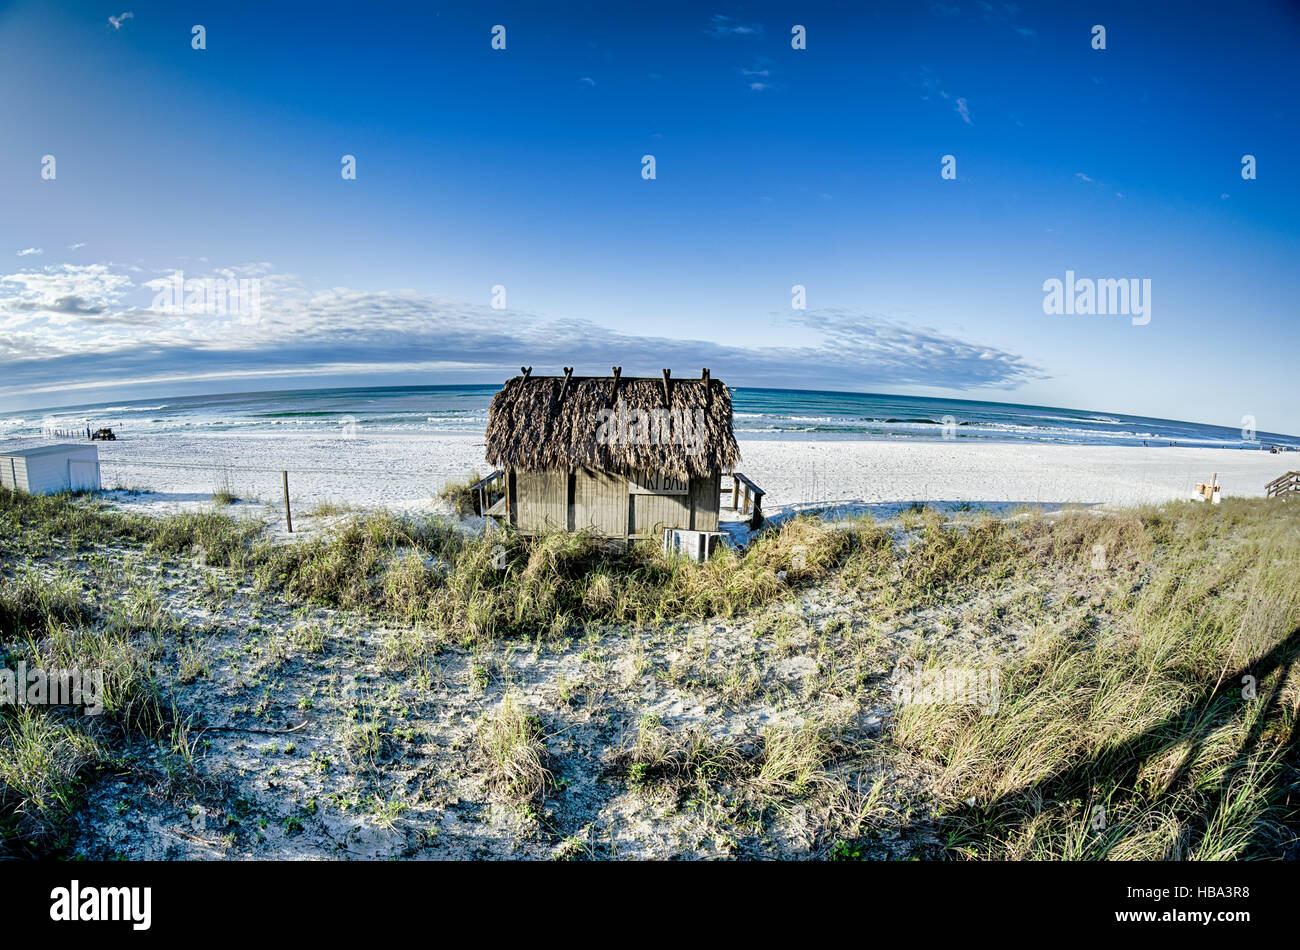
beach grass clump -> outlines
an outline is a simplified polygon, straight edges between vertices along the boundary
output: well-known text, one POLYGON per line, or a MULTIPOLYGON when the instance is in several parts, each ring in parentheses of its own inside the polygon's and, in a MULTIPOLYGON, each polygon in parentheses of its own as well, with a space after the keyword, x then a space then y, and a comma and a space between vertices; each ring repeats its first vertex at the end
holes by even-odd
POLYGON ((477 484, 482 478, 477 472, 471 472, 463 482, 455 481, 447 483, 438 493, 438 498, 447 503, 458 517, 464 517, 473 513, 475 508, 475 493, 470 490, 470 486, 477 484))
POLYGON ((1163 522, 1157 508, 1147 508, 1113 512, 1075 509, 1066 511, 1049 521, 1036 511, 1017 528, 1029 547, 1031 556, 1039 563, 1070 564, 1088 564, 1096 569, 1114 571, 1140 568, 1153 553, 1158 540, 1156 530, 1163 522))
POLYGON ((280 589, 294 599, 325 606, 385 612, 411 620, 420 619, 419 601, 438 583, 432 565, 456 554, 463 539, 454 526, 437 519, 402 518, 383 511, 372 515, 350 517, 325 535, 292 545, 263 544, 255 549, 253 570, 259 589, 280 589))
MULTIPOLYGON (((8 670, 40 671, 46 677, 81 676, 84 689, 78 697, 59 694, 59 700, 79 699, 83 705, 0 703, 0 854, 36 856, 61 853, 70 840, 72 822, 88 777, 116 760, 134 737, 164 739, 170 736, 174 711, 162 701, 151 663, 158 658, 157 632, 143 621, 157 618, 150 597, 130 588, 110 611, 97 608, 75 577, 62 571, 49 577, 31 568, 0 578, 0 659, 8 670)), ((28 688, 14 676, 16 688, 28 688)))
POLYGON ((905 602, 931 603, 953 588, 969 585, 977 580, 987 585, 996 585, 1015 573, 1024 553, 1020 535, 1005 521, 984 513, 969 525, 947 524, 937 511, 926 510, 919 534, 900 563, 900 586, 896 588, 899 598, 905 602))
POLYGON ((495 711, 485 716, 480 725, 478 736, 478 749, 487 773, 489 783, 497 794, 516 806, 526 807, 541 804, 555 779, 546 764, 547 754, 541 721, 525 708, 517 696, 508 692, 503 698, 495 711))
POLYGON ((952 853, 975 858, 1212 859, 1260 857, 1295 845, 1295 825, 1300 816, 1300 775, 1295 755, 1300 645, 1300 511, 1242 499, 1219 506, 1171 505, 1160 512, 1121 515, 1111 524, 1065 520, 1062 547, 1090 549, 1095 537, 1142 557, 1146 575, 1132 598, 1094 624, 1092 635, 1077 639, 1042 630, 1025 655, 1000 669, 1000 702, 992 714, 957 704, 903 704, 893 738, 902 748, 938 766, 948 811, 944 823, 952 853))
POLYGON ((860 548, 881 543, 879 530, 871 526, 832 526, 813 518, 796 518, 762 536, 743 553, 722 547, 703 564, 664 553, 657 544, 641 543, 623 549, 589 533, 554 531, 527 539, 509 532, 466 541, 451 559, 449 568, 430 594, 422 613, 447 633, 473 640, 502 636, 560 635, 577 622, 656 623, 667 620, 736 616, 822 579, 860 548))
POLYGON ((234 487, 230 469, 227 467, 222 469, 215 482, 211 498, 214 504, 218 506, 229 506, 241 500, 234 487))
POLYGON ((737 741, 715 739, 700 725, 678 730, 669 729, 657 715, 645 715, 639 720, 633 740, 613 757, 611 771, 622 774, 629 787, 644 794, 678 804, 689 799, 704 800, 714 797, 720 787, 734 788, 737 784, 751 779, 756 771, 756 749, 742 747, 737 741))
POLYGON ((108 759, 108 753, 92 735, 72 722, 50 715, 37 707, 17 706, 0 712, 0 856, 35 856, 51 852, 66 843, 70 823, 80 803, 85 773, 108 759))
POLYGON ((780 728, 770 727, 764 732, 763 747, 754 786, 764 798, 793 799, 806 795, 817 783, 827 781, 825 767, 832 757, 829 732, 821 724, 809 723, 797 728, 780 728))
POLYGON ((90 616, 91 610, 79 585, 64 573, 48 578, 32 568, 20 569, 14 577, 0 581, 0 643, 11 642, 30 632, 43 631, 53 624, 71 624, 84 621, 90 616))
POLYGON ((146 541, 152 530, 151 518, 111 511, 105 504, 85 498, 66 495, 35 495, 0 487, 0 554, 7 557, 42 556, 52 551, 82 551, 95 545, 116 542, 139 543, 146 541))
POLYGON ((756 739, 743 736, 714 737, 700 724, 672 730, 656 715, 641 717, 631 738, 611 759, 608 773, 621 776, 629 789, 663 804, 680 807, 689 803, 692 814, 707 815, 716 833, 728 826, 747 837, 770 825, 772 819, 802 804, 806 813, 818 815, 823 836, 838 831, 855 836, 878 807, 878 791, 861 797, 832 766, 850 750, 837 737, 840 730, 827 722, 815 721, 769 727, 756 739))
POLYGON ((233 518, 221 513, 208 511, 177 514, 156 520, 150 527, 147 550, 152 553, 165 556, 189 556, 198 558, 204 564, 238 569, 249 566, 254 547, 264 533, 264 525, 260 522, 233 518))

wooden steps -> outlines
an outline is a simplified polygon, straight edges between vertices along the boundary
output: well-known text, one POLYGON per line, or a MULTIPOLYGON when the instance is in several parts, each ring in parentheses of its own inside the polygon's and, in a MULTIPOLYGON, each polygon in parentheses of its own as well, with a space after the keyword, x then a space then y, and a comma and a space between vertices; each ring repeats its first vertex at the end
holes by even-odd
POLYGON ((1288 499, 1297 492, 1300 492, 1300 472, 1290 471, 1265 485, 1267 497, 1278 497, 1288 499))

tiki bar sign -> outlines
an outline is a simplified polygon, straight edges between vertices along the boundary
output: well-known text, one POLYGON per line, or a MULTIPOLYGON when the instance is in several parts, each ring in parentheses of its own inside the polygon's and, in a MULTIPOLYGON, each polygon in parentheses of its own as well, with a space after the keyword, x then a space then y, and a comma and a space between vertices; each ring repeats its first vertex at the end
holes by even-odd
POLYGON ((632 494, 671 495, 683 495, 688 494, 689 486, 687 478, 675 476, 664 472, 636 472, 628 476, 629 482, 629 489, 632 494))

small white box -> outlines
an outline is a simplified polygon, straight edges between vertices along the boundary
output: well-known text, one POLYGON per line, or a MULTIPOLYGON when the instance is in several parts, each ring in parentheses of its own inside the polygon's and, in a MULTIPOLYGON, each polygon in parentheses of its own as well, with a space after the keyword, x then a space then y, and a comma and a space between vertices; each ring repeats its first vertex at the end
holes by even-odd
POLYGON ((703 531, 669 528, 664 530, 664 554, 679 554, 697 562, 702 562, 708 559, 716 549, 721 533, 714 531, 703 531))

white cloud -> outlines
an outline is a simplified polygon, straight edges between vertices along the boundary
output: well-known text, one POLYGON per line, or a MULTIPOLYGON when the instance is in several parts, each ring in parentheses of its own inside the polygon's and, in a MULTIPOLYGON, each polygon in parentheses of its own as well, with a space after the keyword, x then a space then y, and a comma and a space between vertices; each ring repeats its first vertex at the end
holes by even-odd
POLYGON ((985 21, 1007 24, 1016 34, 1027 40, 1035 40, 1037 36, 1037 30, 1020 25, 1017 21, 1021 10, 1015 2, 996 4, 982 0, 976 0, 976 5, 985 21))
POLYGON ((771 60, 764 57, 757 57, 749 67, 740 67, 736 70, 744 79, 748 88, 753 91, 762 91, 775 88, 777 83, 772 82, 771 60))
POLYGON ((44 253, 43 248, 28 247, 17 252, 17 256, 21 257, 42 255, 44 253))
POLYGON ((709 25, 704 32, 710 36, 721 37, 732 35, 758 35, 763 33, 763 26, 757 23, 745 24, 723 15, 718 14, 711 17, 709 25))
POLYGON ((369 367, 367 373, 424 361, 459 366, 488 378, 522 362, 543 365, 624 365, 651 374, 664 365, 706 365, 792 384, 807 378, 808 366, 818 366, 819 378, 833 385, 923 385, 956 389, 1014 387, 1043 373, 1014 353, 859 312, 822 310, 793 317, 808 330, 808 344, 795 348, 634 335, 589 322, 551 319, 530 312, 512 311, 507 322, 487 306, 407 290, 366 291, 343 288, 316 289, 263 263, 184 274, 185 277, 260 278, 260 307, 256 313, 205 314, 160 312, 149 308, 156 290, 171 278, 170 273, 137 283, 121 268, 105 264, 83 266, 61 265, 0 277, 0 393, 30 391, 74 377, 101 385, 168 378, 228 378, 319 372, 344 364, 369 367))
POLYGON ((940 78, 927 67, 923 67, 911 77, 911 81, 920 89, 922 101, 928 101, 935 96, 945 101, 953 103, 953 109, 963 122, 969 125, 973 125, 967 100, 963 97, 953 97, 944 89, 940 78))
POLYGON ((107 19, 109 23, 115 31, 120 30, 126 21, 134 17, 133 12, 128 11, 116 16, 111 16, 107 19))
POLYGON ((86 246, 85 242, 79 242, 67 246, 67 249, 72 250, 76 250, 82 248, 86 246))

